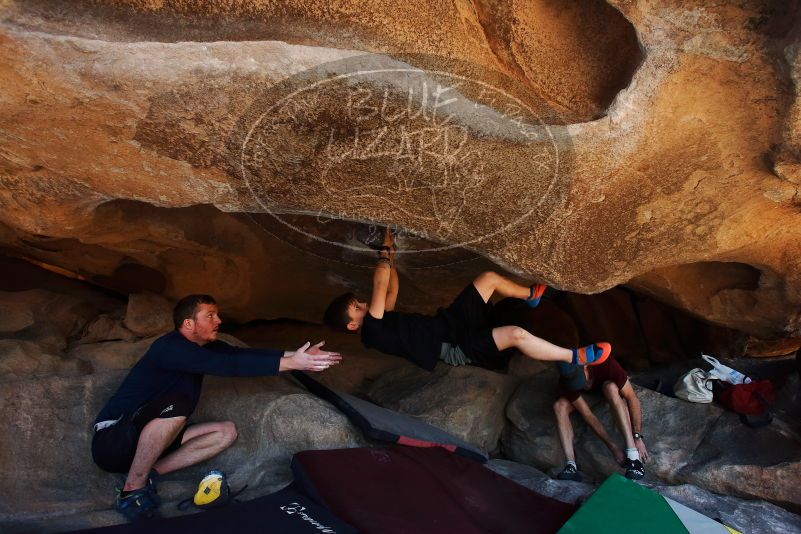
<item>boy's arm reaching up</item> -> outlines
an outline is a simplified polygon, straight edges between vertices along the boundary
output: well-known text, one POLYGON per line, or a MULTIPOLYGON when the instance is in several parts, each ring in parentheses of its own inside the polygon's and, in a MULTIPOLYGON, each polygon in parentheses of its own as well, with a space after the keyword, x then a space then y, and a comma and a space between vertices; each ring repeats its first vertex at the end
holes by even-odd
POLYGON ((390 268, 390 275, 386 298, 385 311, 393 311, 397 300, 399 286, 398 273, 393 262, 390 268))
POLYGON ((399 288, 399 282, 397 270, 394 263, 395 251, 396 249, 394 240, 394 236, 389 228, 386 228, 384 235, 384 241, 383 246, 389 248, 388 252, 388 256, 390 260, 390 275, 386 298, 385 311, 391 311, 394 309, 397 299, 399 288))
POLYGON ((381 257, 376 265, 373 277, 373 289, 368 312, 374 319, 382 319, 385 311, 386 311, 387 297, 391 271, 389 259, 381 257))

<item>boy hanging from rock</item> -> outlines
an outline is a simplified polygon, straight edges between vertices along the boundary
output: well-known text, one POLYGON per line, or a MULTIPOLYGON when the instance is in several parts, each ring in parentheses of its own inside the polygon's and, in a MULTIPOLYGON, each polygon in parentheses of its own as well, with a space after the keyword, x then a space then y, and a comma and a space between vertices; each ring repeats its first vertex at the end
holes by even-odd
POLYGON ((504 350, 514 348, 533 359, 585 366, 602 364, 612 351, 609 343, 601 342, 578 348, 560 347, 533 335, 523 328, 513 325, 493 326, 491 295, 523 299, 531 307, 537 306, 546 288, 542 283, 524 287, 494 272, 484 272, 464 288, 447 308, 442 308, 434 315, 394 312, 399 286, 397 271, 394 264, 395 244, 391 231, 387 228, 373 276, 373 291, 368 303, 361 301, 352 293, 346 293, 333 300, 325 312, 324 321, 328 326, 341 331, 360 332, 363 346, 405 358, 430 372, 440 360, 455 366, 469 364, 490 367, 490 362, 496 361, 504 350))

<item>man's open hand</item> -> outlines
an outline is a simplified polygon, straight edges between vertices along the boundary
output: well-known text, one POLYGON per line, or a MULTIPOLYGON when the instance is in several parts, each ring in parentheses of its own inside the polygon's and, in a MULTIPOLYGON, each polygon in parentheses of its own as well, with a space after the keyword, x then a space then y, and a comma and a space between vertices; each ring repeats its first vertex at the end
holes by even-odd
POLYGON ((322 341, 312 346, 307 342, 288 357, 291 358, 291 367, 296 370, 311 371, 322 371, 340 362, 342 358, 339 353, 320 350, 325 342, 322 341))

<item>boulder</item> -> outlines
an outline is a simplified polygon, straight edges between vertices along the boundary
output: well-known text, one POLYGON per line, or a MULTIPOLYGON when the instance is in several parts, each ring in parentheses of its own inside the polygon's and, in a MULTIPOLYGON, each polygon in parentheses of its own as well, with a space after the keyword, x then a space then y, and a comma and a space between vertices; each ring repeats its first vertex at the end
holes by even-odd
POLYGON ((104 313, 87 325, 77 343, 82 344, 121 340, 128 342, 134 341, 138 336, 124 326, 123 320, 104 313))
POLYGON ((130 294, 125 317, 125 327, 135 334, 141 337, 147 337, 165 333, 174 328, 172 317, 173 306, 162 296, 150 293, 130 294))
POLYGON ((34 324, 34 318, 33 307, 42 303, 46 298, 43 292, 20 292, 16 293, 2 292, 0 295, 0 306, 3 310, 3 314, 0 317, 0 333, 14 333, 34 324))
POLYGON ((92 366, 83 360, 43 351, 41 345, 29 341, 9 339, 0 339, 0 383, 29 380, 36 377, 43 378, 74 376, 78 376, 91 373, 92 366))
POLYGON ((801 427, 798 420, 788 420, 776 415, 770 425, 759 428, 750 428, 743 424, 735 413, 726 412, 708 429, 703 439, 694 450, 691 461, 682 466, 673 480, 689 483, 717 493, 769 501, 796 511, 801 511, 801 439, 798 433, 801 427))
POLYGON ((128 370, 142 357, 156 338, 155 336, 131 342, 127 341, 111 341, 76 345, 68 351, 69 358, 83 362, 96 372, 114 370, 128 370))
POLYGON ((551 366, 547 363, 533 359, 524 355, 518 351, 514 352, 509 361, 507 372, 510 376, 521 378, 527 378, 548 370, 551 366))
POLYGON ((90 455, 91 426, 97 412, 122 378, 123 372, 75 377, 54 377, 20 380, 4 384, 0 391, 0 421, 5 433, 4 446, 0 452, 0 469, 8 476, 15 489, 0 505, 0 525, 8 521, 52 515, 62 515, 108 507, 112 501, 115 479, 94 466, 90 455))
POLYGON ((64 350, 71 338, 78 337, 86 324, 96 316, 104 306, 104 303, 86 299, 80 299, 68 294, 53 292, 41 288, 15 292, 0 292, 0 306, 5 311, 0 323, 0 335, 13 335, 17 339, 29 340, 40 344, 45 350, 56 353, 64 350))
POLYGON ((405 367, 385 373, 372 383, 367 393, 370 400, 384 407, 419 418, 485 450, 491 452, 495 450, 505 423, 503 412, 507 401, 518 382, 513 378, 473 366, 453 367, 439 363, 432 373, 416 367, 405 367))

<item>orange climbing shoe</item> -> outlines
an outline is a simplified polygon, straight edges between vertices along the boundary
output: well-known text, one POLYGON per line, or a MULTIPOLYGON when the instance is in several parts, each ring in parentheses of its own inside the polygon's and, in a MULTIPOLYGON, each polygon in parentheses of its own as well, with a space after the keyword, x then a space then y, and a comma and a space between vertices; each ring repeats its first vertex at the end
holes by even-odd
POLYGON ((572 349, 573 353, 573 358, 571 363, 575 365, 598 365, 604 363, 608 358, 611 353, 611 344, 604 342, 600 342, 576 349, 572 349))
POLYGON ((527 305, 532 308, 537 307, 547 287, 545 284, 535 284, 530 287, 530 294, 526 301, 527 305))

